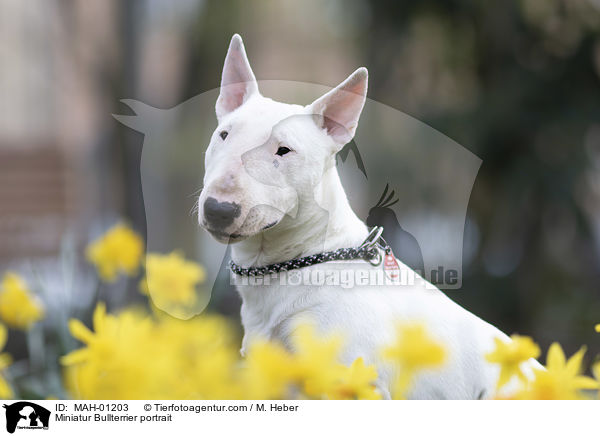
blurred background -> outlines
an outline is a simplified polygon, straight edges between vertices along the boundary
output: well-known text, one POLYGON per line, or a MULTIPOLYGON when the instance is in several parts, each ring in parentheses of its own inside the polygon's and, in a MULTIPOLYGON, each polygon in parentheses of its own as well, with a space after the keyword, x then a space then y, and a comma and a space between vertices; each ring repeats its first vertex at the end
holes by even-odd
MULTIPOLYGON (((0 273, 11 268, 23 273, 43 295, 49 318, 66 303, 85 311, 94 295, 93 272, 82 256, 85 245, 121 218, 144 235, 146 224, 140 172, 143 135, 119 123, 110 115, 132 113, 119 100, 128 97, 158 108, 167 109, 219 85, 222 64, 232 33, 242 34, 256 78, 295 81, 334 86, 360 65, 369 68, 369 98, 411 115, 457 142, 482 160, 467 210, 471 231, 468 254, 464 259, 462 289, 447 292, 450 297, 506 332, 532 335, 545 350, 552 341, 560 341, 569 355, 588 343, 591 358, 600 352, 600 344, 592 326, 600 320, 600 0, 427 1, 246 1, 158 0, 122 2, 117 0, 24 2, 9 0, 0 3, 0 248, 0 273), (65 302, 66 289, 78 296, 65 302)), ((100 296, 115 307, 141 298, 136 280, 122 280, 110 295, 100 296)), ((236 317, 240 299, 224 284, 208 308, 236 317)), ((23 339, 18 333, 9 339, 8 349, 18 357, 23 339)), ((193 223, 188 210, 170 211, 169 219, 193 223)), ((215 127, 213 114, 202 123, 215 127)))

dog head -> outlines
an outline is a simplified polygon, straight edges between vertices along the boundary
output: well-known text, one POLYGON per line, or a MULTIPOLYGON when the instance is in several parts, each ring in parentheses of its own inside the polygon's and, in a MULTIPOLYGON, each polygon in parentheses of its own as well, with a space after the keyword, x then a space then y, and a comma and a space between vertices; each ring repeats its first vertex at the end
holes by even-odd
POLYGON ((326 170, 334 164, 336 153, 353 138, 366 96, 368 71, 361 67, 334 89, 307 106, 280 103, 262 96, 246 55, 241 36, 233 35, 223 69, 220 93, 216 103, 216 112, 218 123, 206 152, 204 187, 199 199, 199 223, 221 242, 237 242, 276 226, 296 209, 300 197, 310 197, 326 170))

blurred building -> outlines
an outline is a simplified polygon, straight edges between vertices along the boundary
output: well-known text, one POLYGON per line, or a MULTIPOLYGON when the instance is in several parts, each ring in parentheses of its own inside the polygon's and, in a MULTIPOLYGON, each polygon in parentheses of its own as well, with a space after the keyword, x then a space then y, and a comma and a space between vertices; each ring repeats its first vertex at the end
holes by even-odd
POLYGON ((3 261, 57 254, 61 238, 66 231, 83 232, 83 224, 107 204, 98 201, 103 189, 117 189, 109 183, 113 176, 110 167, 93 158, 105 133, 106 115, 114 103, 107 89, 106 79, 115 74, 118 64, 117 24, 116 15, 117 1, 70 3, 55 1, 26 3, 18 1, 7 1, 0 4, 0 61, 4 66, 0 82, 1 108, 0 129, 0 257, 3 261), (95 181, 101 176, 107 179, 100 188, 95 181))

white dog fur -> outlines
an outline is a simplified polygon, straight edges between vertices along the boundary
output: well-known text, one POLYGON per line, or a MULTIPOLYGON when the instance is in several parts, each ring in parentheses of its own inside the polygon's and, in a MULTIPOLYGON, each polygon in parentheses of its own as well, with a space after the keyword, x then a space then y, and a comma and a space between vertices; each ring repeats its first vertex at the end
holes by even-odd
MULTIPOLYGON (((334 249, 359 246, 367 236, 367 228, 350 207, 335 166, 335 154, 353 137, 366 97, 368 74, 366 68, 359 68, 337 87, 308 106, 289 105, 261 96, 239 35, 234 35, 225 60, 220 95, 216 103, 218 124, 206 153, 204 188, 199 198, 199 222, 219 241, 232 243, 232 260, 242 266, 260 266, 334 249), (214 229, 206 217, 203 206, 208 198, 240 206, 238 214, 226 228, 214 229), (291 150, 281 156, 276 153, 281 146, 291 150)), ((346 340, 342 360, 347 365, 360 356, 377 367, 379 377, 377 385, 384 398, 389 398, 396 369, 381 362, 380 353, 383 346, 393 342, 398 322, 422 322, 432 336, 444 344, 449 355, 441 370, 423 371, 415 380, 408 398, 421 399, 473 399, 494 397, 498 373, 498 367, 487 362, 483 356, 494 348, 493 337, 511 340, 498 329, 459 306, 439 290, 423 286, 367 286, 344 289, 339 286, 283 286, 276 281, 260 286, 237 286, 243 301, 241 312, 244 331, 242 354, 255 337, 279 341, 289 347, 294 325, 298 319, 309 316, 322 332, 342 332, 346 340)), ((361 259, 344 263, 346 268, 365 269, 376 268, 361 259)), ((304 268, 310 270, 333 268, 331 262, 304 268)), ((526 371, 539 364, 533 360, 524 365, 526 371)), ((399 262, 400 268, 409 268, 399 262)))

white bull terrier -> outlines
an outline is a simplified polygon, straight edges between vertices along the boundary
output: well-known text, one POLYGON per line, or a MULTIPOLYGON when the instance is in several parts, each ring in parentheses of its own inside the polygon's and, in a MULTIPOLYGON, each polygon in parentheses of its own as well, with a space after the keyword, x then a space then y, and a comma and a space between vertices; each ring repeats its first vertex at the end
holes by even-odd
MULTIPOLYGON (((367 227, 355 214, 349 204, 335 166, 335 154, 353 138, 366 97, 368 73, 366 68, 359 68, 337 87, 307 106, 284 104, 262 96, 248 61, 241 37, 234 34, 225 60, 220 91, 216 106, 218 124, 206 153, 204 187, 199 199, 199 223, 220 242, 232 243, 231 258, 238 268, 261 267, 343 248, 360 246, 369 234, 367 227)), ((389 399, 397 369, 381 361, 381 349, 394 341, 399 322, 422 322, 429 333, 447 348, 447 360, 441 369, 421 372, 413 382, 408 398, 421 399, 476 399, 493 397, 500 369, 486 361, 484 355, 494 348, 494 337, 511 340, 498 329, 459 306, 431 284, 367 286, 355 286, 351 289, 325 284, 288 285, 277 280, 265 280, 260 286, 246 284, 237 286, 243 300, 241 314, 244 331, 242 354, 255 337, 279 341, 291 348, 290 339, 297 321, 308 316, 321 332, 342 332, 346 340, 342 358, 343 363, 349 364, 359 357, 377 366, 379 376, 377 386, 383 397, 389 399)), ((297 269, 303 274, 343 268, 370 271, 382 268, 362 258, 340 262, 323 262, 297 269)), ((401 273, 409 269, 398 260, 401 273)), ((523 366, 540 365, 534 360, 523 366)))

